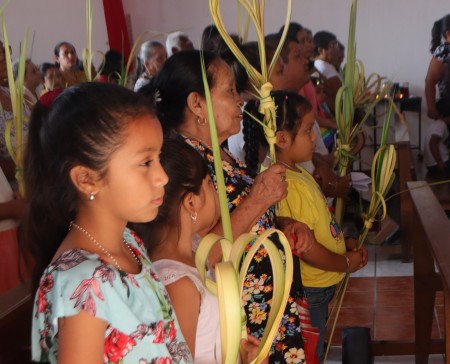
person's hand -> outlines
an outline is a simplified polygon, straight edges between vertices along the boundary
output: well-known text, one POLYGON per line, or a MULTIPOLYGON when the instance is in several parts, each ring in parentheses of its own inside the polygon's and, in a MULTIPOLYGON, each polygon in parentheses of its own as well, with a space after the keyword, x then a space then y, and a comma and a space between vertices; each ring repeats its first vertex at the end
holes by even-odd
POLYGON ((326 191, 330 187, 328 186, 336 185, 337 176, 335 175, 331 169, 332 168, 328 168, 325 166, 318 166, 320 167, 316 167, 313 173, 313 176, 317 183, 320 187, 324 194, 327 195, 326 191))
POLYGON ((359 265, 359 269, 363 268, 367 264, 368 260, 368 254, 367 247, 363 244, 361 248, 358 251, 358 240, 354 238, 350 237, 347 237, 345 241, 347 251, 358 252, 361 254, 362 261, 360 267, 359 265))
MULTIPOLYGON (((253 336, 249 335, 247 339, 248 340, 242 339, 241 340, 241 352, 242 364, 246 364, 252 362, 257 356, 259 346, 261 342, 260 340, 253 336)), ((260 363, 267 364, 268 364, 268 356, 260 363)))
POLYGON ((313 233, 306 224, 300 222, 291 218, 287 217, 278 217, 280 228, 285 235, 293 251, 299 254, 309 251, 313 245, 316 241, 313 233))
POLYGON ((351 176, 347 175, 342 177, 337 176, 331 169, 322 166, 317 168, 314 172, 313 176, 321 188, 326 197, 344 197, 348 195, 350 191, 351 187, 351 176))
POLYGON ((351 251, 346 253, 345 254, 345 255, 348 259, 348 267, 347 272, 351 273, 355 272, 361 268, 363 264, 363 260, 361 252, 359 251, 353 252, 355 251, 351 251))
POLYGON ((262 202, 268 206, 274 205, 284 199, 287 195, 286 168, 280 164, 275 164, 266 170, 258 174, 250 191, 249 198, 252 198, 256 201, 262 202))

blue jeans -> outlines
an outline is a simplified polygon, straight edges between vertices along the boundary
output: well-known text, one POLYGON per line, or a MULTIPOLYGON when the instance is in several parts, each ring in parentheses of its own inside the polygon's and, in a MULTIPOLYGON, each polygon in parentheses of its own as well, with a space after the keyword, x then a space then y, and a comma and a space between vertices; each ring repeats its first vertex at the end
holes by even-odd
POLYGON ((333 297, 335 293, 336 286, 332 286, 328 287, 321 288, 313 287, 304 287, 304 292, 306 296, 308 301, 312 325, 318 328, 320 335, 318 344, 317 348, 317 352, 320 359, 321 363, 323 363, 325 354, 324 349, 324 344, 326 336, 326 325, 328 318, 328 312, 329 314, 328 306, 333 297))

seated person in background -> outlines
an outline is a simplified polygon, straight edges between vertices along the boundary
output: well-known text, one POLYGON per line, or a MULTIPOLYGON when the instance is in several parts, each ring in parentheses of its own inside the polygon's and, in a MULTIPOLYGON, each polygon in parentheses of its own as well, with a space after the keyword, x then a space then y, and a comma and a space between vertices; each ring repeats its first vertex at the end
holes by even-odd
MULTIPOLYGON (((298 43, 296 39, 288 36, 285 41, 279 58, 272 73, 269 78, 269 81, 272 85, 274 90, 284 89, 296 92, 309 81, 309 75, 307 67, 307 60, 301 56, 298 43)), ((241 131, 237 134, 231 136, 228 140, 228 146, 230 151, 241 160, 245 160, 244 139, 244 134, 241 126, 241 131)), ((237 88, 243 100, 247 101, 254 98, 254 87, 248 82, 244 82, 243 77, 245 75, 248 81, 248 77, 245 72, 237 75, 235 67, 231 66, 235 73, 235 79, 240 80, 237 88)), ((253 66, 260 71, 261 68, 259 63, 258 50, 258 44, 255 42, 250 42, 243 45, 243 51, 246 57, 253 66)), ((281 36, 280 34, 270 34, 265 37, 266 58, 269 65, 273 57, 281 36)))
POLYGON ((424 161, 427 167, 428 171, 427 177, 434 178, 444 177, 450 174, 450 164, 448 144, 449 140, 449 136, 448 125, 443 120, 438 119, 433 121, 432 122, 428 129, 424 145, 424 161))
POLYGON ((100 74, 97 80, 99 82, 104 82, 119 83, 119 81, 123 75, 124 70, 125 72, 124 65, 124 58, 123 54, 117 51, 113 50, 109 50, 104 54, 104 59, 99 69, 100 74))
POLYGON ((169 57, 175 53, 185 50, 193 50, 194 48, 192 41, 191 41, 186 33, 182 32, 173 32, 175 33, 170 33, 167 37, 166 42, 166 46, 167 56, 169 57))
POLYGON ((39 70, 40 68, 41 81, 42 87, 40 96, 41 96, 49 91, 54 91, 52 90, 58 89, 62 87, 62 77, 58 66, 53 63, 45 62, 40 65, 39 70))
MULTIPOLYGON (((316 121, 322 130, 323 129, 326 134, 332 136, 332 140, 334 141, 334 132, 337 128, 336 122, 333 115, 321 112, 315 85, 310 79, 299 91, 299 94, 306 98, 310 103, 312 105, 316 121)), ((312 36, 310 31, 299 24, 294 22, 290 22, 288 30, 288 36, 296 38, 299 44, 302 56, 309 60, 313 58, 314 54, 314 44, 312 40, 312 36)), ((308 63, 310 73, 315 71, 314 64, 308 63)), ((280 29, 279 34, 283 33, 284 26, 280 29)), ((329 144, 325 144, 329 151, 329 144)), ((314 127, 318 130, 317 126, 314 127)))
MULTIPOLYGON (((40 73, 37 66, 28 58, 25 62, 24 83, 24 87, 23 94, 24 98, 23 102, 24 108, 24 113, 27 118, 31 115, 31 111, 36 102, 38 101, 37 88, 40 85, 41 81, 40 73)), ((20 58, 13 62, 13 76, 16 81, 19 74, 19 68, 20 58)))
POLYGON ((136 82, 134 87, 134 91, 138 91, 141 87, 149 83, 151 78, 155 76, 159 71, 167 58, 167 52, 164 46, 160 43, 156 41, 147 41, 141 45, 139 56, 140 62, 143 69, 140 76, 136 82))
POLYGON ((339 40, 338 42, 338 50, 336 59, 334 65, 337 71, 341 76, 343 79, 343 71, 342 64, 345 57, 345 47, 339 40))
POLYGON ((324 90, 326 98, 325 101, 332 112, 334 112, 335 106, 335 98, 338 90, 342 84, 342 78, 334 66, 338 55, 338 42, 335 35, 326 31, 319 31, 314 35, 315 51, 316 57, 314 67, 325 77, 324 90))
POLYGON ((87 81, 84 71, 78 69, 78 57, 76 51, 74 47, 70 42, 62 41, 55 46, 54 53, 55 61, 59 66, 62 78, 62 87, 66 88, 75 84, 87 81))

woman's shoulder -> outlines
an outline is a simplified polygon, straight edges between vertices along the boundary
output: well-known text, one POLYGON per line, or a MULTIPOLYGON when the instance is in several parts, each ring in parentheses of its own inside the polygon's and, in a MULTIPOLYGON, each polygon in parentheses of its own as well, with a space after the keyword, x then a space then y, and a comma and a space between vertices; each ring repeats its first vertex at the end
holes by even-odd
POLYGON ((433 57, 440 61, 444 62, 445 63, 450 63, 450 43, 443 43, 436 48, 433 53, 433 57))

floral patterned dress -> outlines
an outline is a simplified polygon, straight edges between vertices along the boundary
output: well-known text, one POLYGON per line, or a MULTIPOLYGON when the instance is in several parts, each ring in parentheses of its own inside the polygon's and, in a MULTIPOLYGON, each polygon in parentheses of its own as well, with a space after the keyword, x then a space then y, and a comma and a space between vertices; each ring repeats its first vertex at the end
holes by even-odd
MULTIPOLYGON (((247 320, 247 333, 261 339, 267 322, 273 292, 272 269, 265 249, 261 248, 257 253, 248 271, 245 282, 245 288, 242 294, 247 320)), ((303 341, 301 336, 297 302, 301 299, 303 292, 301 282, 293 281, 288 303, 284 313, 278 334, 272 346, 269 362, 274 364, 289 363, 306 363, 303 347, 303 341)), ((232 164, 226 161, 222 162, 227 193, 229 211, 232 212, 248 195, 254 180, 247 174, 245 164, 230 153, 226 151, 236 163, 232 164)), ((216 183, 213 152, 207 145, 196 139, 179 135, 183 139, 203 156, 206 161, 212 180, 216 183)), ((272 207, 264 213, 251 230, 252 233, 259 234, 266 230, 275 226, 276 222, 275 209, 272 207)), ((272 237, 272 241, 283 251, 277 238, 272 237)), ((251 248, 251 244, 248 245, 247 251, 251 248)))
POLYGON ((135 275, 126 273, 105 262, 97 255, 81 249, 75 249, 64 252, 60 257, 47 267, 41 278, 35 301, 32 332, 32 357, 34 361, 56 363, 58 350, 58 318, 69 317, 77 314, 82 310, 108 323, 104 343, 104 363, 166 364, 177 363, 193 363, 191 355, 180 329, 167 293, 155 272, 141 241, 127 228, 124 233, 124 238, 139 258, 142 265, 142 271, 135 275))
POLYGON ((443 77, 439 80, 438 87, 441 99, 450 100, 450 43, 446 42, 437 47, 433 53, 433 57, 444 64, 444 73, 443 77))

